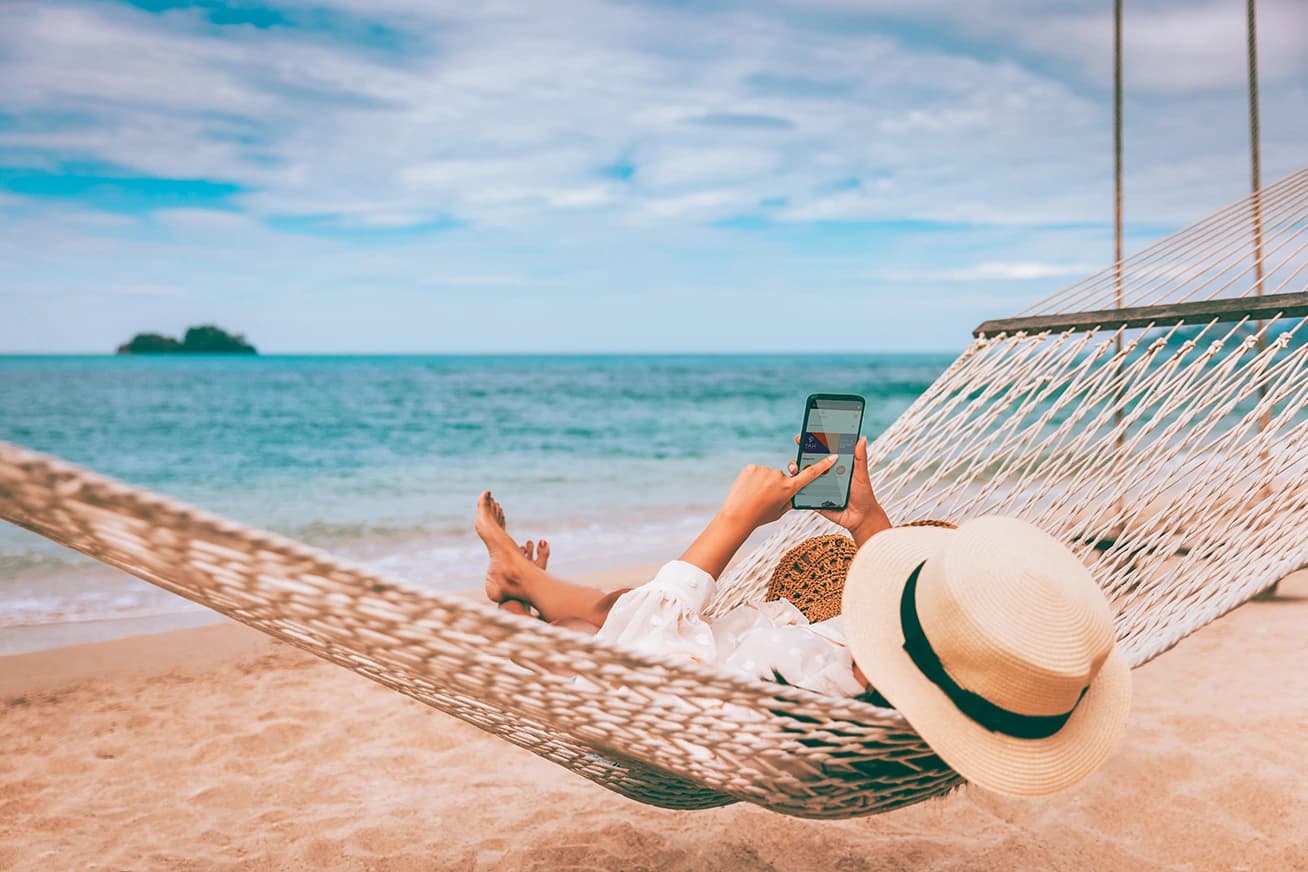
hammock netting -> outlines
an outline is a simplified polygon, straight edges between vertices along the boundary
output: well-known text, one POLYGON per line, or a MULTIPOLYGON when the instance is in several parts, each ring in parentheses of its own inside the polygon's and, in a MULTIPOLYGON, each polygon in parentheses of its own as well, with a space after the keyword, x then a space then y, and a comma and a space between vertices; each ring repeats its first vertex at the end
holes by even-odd
MULTIPOLYGON (((1132 665, 1142 664, 1308 561, 1308 349, 1302 323, 1308 304, 1308 167, 1007 320, 983 324, 964 354, 869 448, 872 480, 892 519, 963 519, 994 513, 1022 516, 1066 542, 1087 562, 1113 605, 1121 643, 1132 665)), ((746 801, 789 815, 838 819, 884 811, 945 793, 962 782, 895 711, 636 653, 461 597, 426 591, 275 534, 260 531, 11 444, 0 443, 0 516, 480 727, 632 799, 666 808, 695 809, 746 801)), ((713 613, 762 597, 778 557, 803 540, 834 529, 813 513, 790 513, 765 543, 723 575, 713 613)))

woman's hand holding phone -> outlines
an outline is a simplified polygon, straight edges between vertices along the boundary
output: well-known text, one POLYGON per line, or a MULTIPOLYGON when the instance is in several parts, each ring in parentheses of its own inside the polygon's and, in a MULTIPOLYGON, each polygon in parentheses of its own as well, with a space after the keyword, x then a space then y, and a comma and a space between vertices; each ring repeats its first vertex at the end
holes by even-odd
MULTIPOLYGON (((854 461, 848 501, 843 510, 818 510, 819 514, 850 532, 859 547, 871 536, 891 526, 888 518, 876 498, 870 481, 866 437, 859 437, 854 452, 854 461)), ((823 464, 817 464, 801 472, 793 460, 789 465, 789 471, 793 481, 799 481, 802 474, 820 468, 823 464)), ((799 443, 801 437, 797 434, 794 442, 799 443)))
MULTIPOLYGON (((792 500, 799 491, 834 468, 840 455, 832 454, 799 471, 794 463, 790 463, 789 474, 779 469, 755 465, 746 466, 737 476, 716 516, 683 554, 681 559, 702 569, 717 579, 732 557, 755 529, 778 519, 791 508, 792 500)), ((868 471, 866 439, 859 438, 854 449, 854 465, 846 508, 839 510, 821 510, 820 514, 849 531, 859 547, 876 533, 892 526, 873 494, 868 471)))
POLYGON ((779 519, 790 507, 790 502, 799 490, 833 467, 839 456, 834 454, 800 472, 788 476, 778 469, 754 465, 746 466, 736 478, 718 514, 748 526, 750 530, 779 519))
POLYGON ((734 554, 758 527, 776 520, 790 508, 793 497, 800 489, 831 468, 838 457, 834 454, 797 475, 790 476, 778 469, 754 465, 746 466, 737 477, 717 514, 705 529, 679 558, 702 569, 715 578, 720 575, 734 554))

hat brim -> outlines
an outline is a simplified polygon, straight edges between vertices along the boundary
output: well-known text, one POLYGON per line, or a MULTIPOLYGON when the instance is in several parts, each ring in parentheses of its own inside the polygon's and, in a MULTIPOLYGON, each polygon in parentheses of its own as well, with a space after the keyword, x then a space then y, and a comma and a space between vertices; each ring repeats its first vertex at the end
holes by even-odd
POLYGON ((843 594, 844 627, 853 658, 873 686, 898 709, 932 749, 954 770, 971 782, 1003 794, 1031 797, 1050 794, 1079 783, 1107 759, 1124 729, 1130 708, 1131 684, 1129 667, 1116 644, 1066 724, 1054 735, 1041 739, 1022 739, 989 730, 964 715, 942 691, 921 673, 904 649, 904 636, 900 621, 900 603, 907 580, 917 566, 940 552, 957 531, 934 527, 901 527, 878 533, 862 547, 852 563, 843 594))

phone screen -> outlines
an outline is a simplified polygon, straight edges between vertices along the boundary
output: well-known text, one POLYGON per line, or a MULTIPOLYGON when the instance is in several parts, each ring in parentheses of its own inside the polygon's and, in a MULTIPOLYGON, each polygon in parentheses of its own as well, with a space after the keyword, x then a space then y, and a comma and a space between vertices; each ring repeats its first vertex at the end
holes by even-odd
POLYGON ((865 403, 862 397, 851 395, 813 395, 808 399, 801 436, 797 464, 801 470, 818 462, 834 452, 840 455, 836 465, 798 492, 792 502, 793 507, 799 509, 844 509, 847 504, 854 463, 854 451, 860 432, 865 403))

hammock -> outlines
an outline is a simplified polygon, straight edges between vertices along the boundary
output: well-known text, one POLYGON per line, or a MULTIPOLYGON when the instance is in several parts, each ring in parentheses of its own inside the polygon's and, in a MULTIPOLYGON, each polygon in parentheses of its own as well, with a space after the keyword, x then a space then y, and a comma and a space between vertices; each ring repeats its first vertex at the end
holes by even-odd
MULTIPOLYGON (((892 518, 964 518, 989 513, 1022 515, 1070 544, 1090 565, 1115 610, 1121 644, 1133 666, 1147 661, 1308 561, 1308 345, 1301 334, 1308 303, 1308 167, 1009 319, 980 325, 971 346, 869 449, 874 483, 892 518)), ((456 716, 632 799, 666 808, 699 809, 744 800, 788 815, 838 819, 884 811, 945 793, 962 782, 894 711, 635 653, 457 596, 428 592, 277 535, 251 528, 13 445, 0 442, 0 516, 456 716)), ((713 613, 762 597, 777 557, 807 537, 833 531, 813 513, 790 513, 761 547, 724 575, 713 613)))

